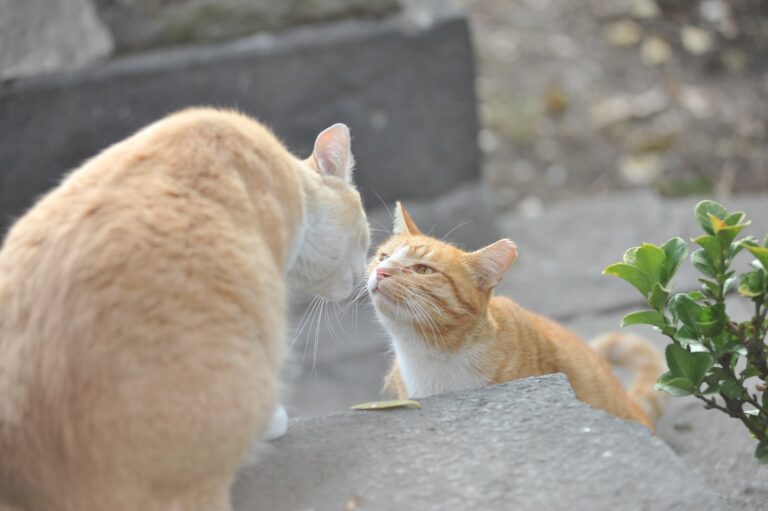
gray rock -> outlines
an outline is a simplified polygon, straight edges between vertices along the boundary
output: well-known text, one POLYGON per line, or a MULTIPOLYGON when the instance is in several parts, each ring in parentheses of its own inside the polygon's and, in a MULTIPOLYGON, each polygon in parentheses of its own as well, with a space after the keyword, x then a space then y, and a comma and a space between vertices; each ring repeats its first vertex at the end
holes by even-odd
POLYGON ((95 62, 110 55, 113 45, 111 34, 100 21, 90 0, 0 0, 0 79, 16 78, 76 69, 95 62))
POLYGON ((398 0, 302 0, 286 2, 267 0, 144 0, 140 1, 110 0, 95 0, 100 15, 110 27, 114 35, 118 51, 134 51, 174 44, 218 40, 240 36, 263 30, 273 31, 296 25, 320 22, 350 17, 378 17, 389 14, 398 8, 398 0))
POLYGON ((484 389, 422 399, 423 408, 373 412, 341 412, 318 418, 291 420, 287 435, 264 449, 257 465, 243 468, 233 490, 234 507, 239 511, 262 509, 279 510, 313 509, 318 510, 360 509, 429 511, 451 509, 580 511, 621 510, 728 510, 723 501, 694 476, 664 443, 642 426, 618 420, 577 401, 562 374, 523 380, 484 389))
POLYGON ((317 132, 335 122, 346 122, 351 128, 357 165, 356 179, 367 206, 378 204, 377 194, 385 201, 436 196, 478 176, 479 157, 476 142, 477 125, 474 90, 474 66, 466 18, 452 2, 410 0, 403 12, 381 21, 343 21, 271 35, 263 34, 231 43, 165 51, 134 57, 124 57, 99 68, 61 76, 0 84, 0 210, 5 216, 2 225, 31 205, 32 199, 52 187, 63 173, 105 147, 168 112, 191 105, 208 104, 236 108, 254 115, 268 124, 299 154, 308 154, 317 132))

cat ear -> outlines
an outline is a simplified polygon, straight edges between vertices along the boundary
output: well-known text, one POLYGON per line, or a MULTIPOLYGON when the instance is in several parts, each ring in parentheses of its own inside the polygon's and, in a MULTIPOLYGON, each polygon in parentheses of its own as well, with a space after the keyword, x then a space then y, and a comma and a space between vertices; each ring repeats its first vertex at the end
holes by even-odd
POLYGON ((321 132, 316 139, 312 156, 317 169, 321 174, 335 176, 350 182, 354 165, 354 160, 351 150, 351 143, 350 132, 347 126, 341 123, 337 123, 321 132))
POLYGON ((517 258, 517 251, 515 243, 508 239, 502 239, 471 254, 471 259, 477 284, 483 290, 489 290, 495 287, 501 281, 505 274, 517 258))
POLYGON ((420 235, 421 233, 413 220, 401 202, 398 201, 395 206, 393 234, 401 234, 420 235))

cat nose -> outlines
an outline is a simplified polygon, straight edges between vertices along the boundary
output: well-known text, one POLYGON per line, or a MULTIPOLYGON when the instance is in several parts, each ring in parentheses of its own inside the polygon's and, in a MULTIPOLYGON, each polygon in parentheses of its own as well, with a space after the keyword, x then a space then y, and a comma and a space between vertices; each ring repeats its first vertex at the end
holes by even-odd
POLYGON ((383 279, 391 276, 392 275, 391 271, 387 269, 382 269, 380 268, 376 270, 376 274, 379 281, 383 279))

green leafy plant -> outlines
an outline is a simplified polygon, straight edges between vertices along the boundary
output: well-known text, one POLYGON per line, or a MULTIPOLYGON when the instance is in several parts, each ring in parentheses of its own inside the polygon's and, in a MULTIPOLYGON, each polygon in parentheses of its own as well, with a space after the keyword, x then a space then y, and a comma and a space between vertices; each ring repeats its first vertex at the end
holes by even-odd
POLYGON ((678 236, 659 246, 647 243, 629 249, 624 255, 623 261, 606 267, 603 274, 616 276, 633 285, 644 297, 650 309, 630 313, 622 319, 622 326, 647 323, 671 339, 665 354, 669 371, 659 378, 655 387, 675 397, 691 395, 704 402, 705 408, 719 410, 742 422, 758 442, 755 455, 761 461, 768 462, 768 395, 765 391, 768 378, 768 360, 766 344, 768 295, 768 235, 761 246, 754 237, 736 238, 749 223, 742 212, 730 213, 715 201, 702 201, 695 207, 695 215, 704 233, 691 241, 701 247, 691 254, 690 261, 702 276, 698 279, 702 286, 700 290, 672 295, 670 288, 671 280, 688 254, 686 243, 678 236), (745 321, 736 321, 729 316, 726 307, 726 296, 734 287, 743 298, 753 301, 754 315, 745 321), (738 275, 731 268, 734 258, 746 249, 755 259, 751 262, 752 270, 738 275))

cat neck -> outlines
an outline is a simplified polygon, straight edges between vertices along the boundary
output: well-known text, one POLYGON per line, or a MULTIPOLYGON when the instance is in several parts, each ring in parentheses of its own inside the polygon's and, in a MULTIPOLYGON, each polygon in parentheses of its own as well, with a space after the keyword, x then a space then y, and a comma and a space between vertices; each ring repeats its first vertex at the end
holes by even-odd
POLYGON ((439 347, 439 337, 430 340, 407 324, 382 317, 382 322, 390 333, 393 347, 397 357, 401 375, 409 396, 417 398, 447 392, 481 387, 490 383, 478 369, 480 360, 486 351, 486 344, 470 341, 486 338, 488 326, 484 320, 460 333, 453 332, 451 336, 460 335, 468 341, 462 344, 458 349, 448 350, 439 347))

